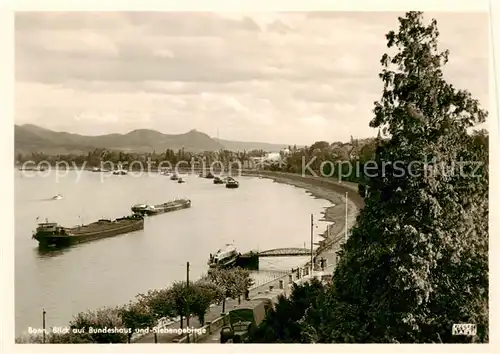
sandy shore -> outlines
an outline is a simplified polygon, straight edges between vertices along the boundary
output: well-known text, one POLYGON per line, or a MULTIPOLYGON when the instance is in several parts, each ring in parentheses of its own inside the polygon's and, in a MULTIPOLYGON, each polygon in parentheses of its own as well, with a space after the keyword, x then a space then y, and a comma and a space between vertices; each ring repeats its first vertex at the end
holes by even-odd
POLYGON ((326 221, 331 223, 329 227, 330 231, 326 230, 322 233, 323 240, 321 241, 316 253, 320 256, 325 252, 338 248, 345 238, 345 192, 348 192, 348 203, 347 210, 348 220, 347 224, 348 230, 356 221, 356 217, 360 209, 364 206, 363 198, 359 196, 357 189, 357 184, 349 182, 339 182, 331 178, 304 176, 295 174, 265 171, 244 173, 246 175, 272 179, 277 183, 282 183, 302 188, 313 197, 330 201, 334 205, 324 208, 322 221, 326 221))

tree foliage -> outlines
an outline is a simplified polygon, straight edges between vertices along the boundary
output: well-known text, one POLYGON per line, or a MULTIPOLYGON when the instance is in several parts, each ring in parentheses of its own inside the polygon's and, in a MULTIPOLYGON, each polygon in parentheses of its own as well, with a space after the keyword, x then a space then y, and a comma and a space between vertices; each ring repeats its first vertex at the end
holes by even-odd
POLYGON ((404 18, 399 18, 399 32, 390 31, 386 37, 391 54, 383 55, 380 77, 385 85, 381 99, 375 103, 374 118, 370 125, 383 131, 389 138, 377 139, 376 145, 364 153, 374 152, 375 176, 365 179, 369 192, 348 241, 342 247, 331 287, 312 302, 299 323, 287 324, 286 315, 301 307, 281 299, 276 312, 267 318, 260 333, 266 341, 289 336, 295 341, 361 343, 371 342, 412 343, 488 341, 488 135, 486 131, 470 131, 478 124, 484 122, 487 114, 467 91, 457 89, 445 81, 442 70, 448 59, 448 51, 438 52, 437 21, 425 24, 422 12, 408 12, 404 18), (452 335, 452 324, 472 323, 478 326, 478 335, 474 338, 452 335), (322 306, 316 306, 314 301, 320 301, 322 306))
MULTIPOLYGON (((159 319, 177 316, 184 317, 191 314, 198 316, 200 323, 204 323, 204 317, 211 304, 219 301, 222 297, 222 289, 213 283, 205 281, 198 281, 187 287, 185 282, 177 282, 167 289, 151 290, 146 294, 139 294, 135 300, 123 306, 112 308, 102 308, 95 311, 89 310, 85 312, 78 313, 69 324, 70 332, 63 334, 48 332, 45 339, 45 343, 123 343, 130 342, 132 335, 137 329, 153 328, 159 319), (106 328, 111 329, 116 328, 121 329, 120 333, 90 333, 89 328, 98 329, 106 328)), ((35 335, 23 335, 16 338, 16 343, 43 343, 43 335, 35 335)))
POLYGON ((194 299, 194 290, 192 286, 188 287, 186 281, 172 283, 174 284, 169 289, 170 294, 172 307, 175 314, 181 317, 181 328, 183 328, 183 317, 190 315, 190 305, 194 299))
POLYGON ((103 308, 93 311, 81 312, 76 315, 69 325, 71 331, 75 330, 79 330, 78 337, 82 338, 87 341, 94 343, 100 343, 104 344, 115 343, 127 343, 128 335, 125 324, 121 316, 121 309, 117 307, 115 308, 103 308), (119 329, 115 334, 107 331, 104 333, 91 333, 99 329, 119 329))
POLYGON ((249 333, 250 336, 249 341, 255 343, 292 343, 309 342, 303 339, 302 334, 305 327, 302 320, 309 308, 316 308, 322 306, 321 300, 325 290, 322 284, 314 278, 313 281, 300 285, 294 284, 292 290, 289 300, 282 295, 278 296, 278 300, 273 309, 269 310, 263 322, 254 330, 249 333))
POLYGON ((153 327, 155 323, 155 317, 151 310, 151 309, 145 301, 138 301, 134 302, 131 302, 120 309, 120 316, 123 322, 124 326, 130 330, 128 334, 128 342, 130 342, 132 335, 136 329, 140 329, 149 328, 153 327))
POLYGON ((245 294, 248 289, 253 285, 253 281, 248 270, 237 267, 238 268, 224 269, 212 269, 207 276, 206 279, 220 287, 224 296, 222 296, 223 308, 225 310, 225 300, 227 297, 235 299, 245 294))
POLYGON ((143 304, 147 306, 153 316, 157 320, 166 317, 173 317, 174 311, 171 291, 168 287, 163 289, 158 289, 147 291, 149 292, 145 294, 141 294, 137 295, 138 302, 143 304))
POLYGON ((204 325, 205 321, 205 315, 209 308, 211 304, 218 302, 224 298, 224 293, 221 287, 211 282, 204 280, 200 280, 194 284, 194 294, 192 303, 190 307, 192 313, 198 317, 200 324, 204 325))
POLYGON ((458 90, 444 80, 441 68, 447 61, 448 52, 438 52, 437 45, 438 31, 435 19, 428 25, 423 24, 423 13, 410 11, 400 22, 399 33, 389 32, 387 36, 388 47, 397 49, 393 56, 385 54, 382 59, 383 68, 380 76, 385 85, 381 100, 376 102, 371 127, 385 129, 392 138, 381 143, 376 152, 378 175, 367 182, 371 192, 352 232, 351 237, 343 249, 341 260, 335 272, 332 305, 338 309, 327 315, 340 315, 343 319, 334 338, 325 332, 324 339, 345 342, 455 342, 469 339, 451 336, 451 328, 453 323, 477 323, 480 332, 479 340, 486 341, 488 324, 488 179, 484 147, 479 136, 468 135, 468 129, 484 121, 487 114, 467 91, 458 90), (395 161, 404 167, 403 173, 397 173, 395 161))

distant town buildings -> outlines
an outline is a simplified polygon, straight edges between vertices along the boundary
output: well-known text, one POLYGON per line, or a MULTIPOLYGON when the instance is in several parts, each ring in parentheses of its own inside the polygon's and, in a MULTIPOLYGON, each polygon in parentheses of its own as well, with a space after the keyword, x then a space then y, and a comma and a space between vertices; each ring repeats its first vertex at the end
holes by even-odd
POLYGON ((287 149, 285 149, 279 152, 274 152, 266 153, 265 156, 261 157, 251 157, 250 160, 252 166, 257 167, 263 167, 263 166, 278 162, 283 160, 285 156, 289 154, 291 152, 287 149))

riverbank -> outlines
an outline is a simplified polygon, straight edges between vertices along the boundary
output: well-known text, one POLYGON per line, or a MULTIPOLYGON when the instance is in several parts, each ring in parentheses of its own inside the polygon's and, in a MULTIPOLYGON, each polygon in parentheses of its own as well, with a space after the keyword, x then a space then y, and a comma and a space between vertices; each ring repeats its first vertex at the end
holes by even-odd
MULTIPOLYGON (((74 222, 68 209, 80 209, 85 212, 85 219, 96 219, 113 215, 121 211, 124 205, 132 205, 140 201, 157 200, 159 190, 167 196, 174 198, 178 193, 178 187, 163 179, 148 179, 117 178, 116 182, 103 186, 92 173, 85 173, 78 181, 78 189, 70 178, 63 183, 47 178, 44 185, 20 178, 16 179, 16 256, 23 266, 16 270, 18 277, 16 305, 16 333, 23 333, 28 327, 41 323, 40 312, 42 305, 47 312, 47 326, 64 326, 76 312, 127 303, 135 295, 148 289, 161 288, 170 283, 185 278, 184 264, 187 259, 204 271, 206 254, 215 244, 223 244, 229 237, 234 238, 234 230, 240 228, 240 239, 253 239, 239 248, 250 250, 254 244, 264 244, 265 235, 283 235, 277 246, 286 247, 289 243, 300 244, 309 239, 308 214, 320 212, 325 204, 312 200, 303 190, 282 187, 254 178, 245 179, 244 188, 256 197, 243 199, 244 204, 218 203, 227 193, 221 193, 219 187, 212 187, 212 182, 194 177, 189 189, 193 195, 201 192, 195 208, 187 212, 174 213, 166 217, 151 218, 144 232, 100 241, 52 255, 25 253, 31 248, 30 225, 26 220, 35 220, 42 210, 53 219, 74 222), (264 224, 241 228, 241 216, 247 210, 255 210, 253 221, 272 214, 276 216, 264 224), (59 193, 67 197, 60 203, 40 205, 30 200, 45 197, 49 192, 52 196, 59 193), (262 203, 261 196, 274 193, 276 189, 281 191, 278 199, 262 203), (230 227, 220 228, 220 215, 231 215, 224 224, 235 223, 230 227), (205 230, 218 228, 220 232, 207 239, 205 230), (40 282, 23 282, 22 279, 28 279, 35 273, 40 282), (144 269, 164 269, 168 270, 163 272, 150 271, 145 274, 144 269), (36 300, 24 294, 38 293, 36 300), (99 195, 103 202, 95 203, 95 195, 99 195), (175 229, 165 238, 165 229, 175 229), (85 291, 75 289, 86 283, 85 291), (92 264, 83 268, 74 264, 92 264), (75 311, 74 307, 79 304, 86 304, 75 311), (180 247, 172 247, 172 242, 177 242, 180 247), (129 281, 123 282, 124 272, 129 281), (107 294, 104 302, 100 294, 107 294), (95 193, 82 193, 78 191, 91 191, 95 193), (281 205, 289 205, 284 211, 281 205), (109 252, 110 246, 116 252, 109 252)), ((323 196, 308 185, 304 185, 305 190, 309 190, 319 198, 323 196)), ((339 205, 337 214, 342 224, 344 207, 339 205)), ((281 269, 299 266, 300 261, 281 269)), ((342 202, 341 194, 332 196, 342 202)), ((196 279, 194 272, 190 278, 196 279)))
POLYGON ((303 189, 313 197, 330 201, 332 205, 328 207, 322 212, 323 216, 322 221, 331 222, 330 226, 321 235, 324 239, 319 242, 319 246, 316 250, 317 255, 322 256, 326 253, 338 248, 345 238, 345 194, 347 191, 347 228, 349 229, 355 224, 357 215, 364 204, 363 198, 358 193, 358 188, 356 183, 342 181, 342 183, 332 178, 308 176, 304 176, 297 174, 269 171, 247 171, 244 175, 271 179, 275 182, 291 185, 303 189))
MULTIPOLYGON (((323 239, 316 250, 316 255, 322 257, 327 260, 331 270, 336 262, 336 252, 344 240, 345 226, 345 192, 348 193, 347 227, 350 228, 356 221, 356 216, 364 204, 362 199, 357 192, 357 184, 346 182, 341 183, 328 179, 319 177, 305 176, 267 171, 253 172, 248 171, 242 174, 246 176, 268 178, 274 180, 274 182, 286 184, 301 188, 315 198, 328 200, 333 204, 325 208, 322 221, 326 221, 331 223, 322 235, 323 239)), ((181 337, 180 335, 164 334, 158 335, 148 334, 133 342, 138 343, 168 343, 181 337)), ((250 292, 250 297, 266 291, 270 285, 277 289, 281 279, 285 285, 289 286, 288 274, 253 287, 250 292)), ((207 323, 213 321, 221 316, 222 307, 218 305, 210 309, 206 316, 207 323)), ((226 313, 237 305, 237 300, 227 300, 226 307, 226 313)), ((189 324, 196 328, 202 327, 196 318, 192 317, 189 324)), ((180 328, 180 322, 172 323, 168 328, 180 328)), ((307 262, 304 267, 308 267, 311 262, 307 262)), ((214 337, 218 338, 218 331, 214 337)))
MULTIPOLYGON (((332 205, 325 208, 323 220, 331 223, 323 234, 323 239, 316 251, 316 255, 325 259, 328 265, 324 272, 332 274, 336 266, 337 259, 336 254, 345 239, 345 193, 348 192, 347 228, 350 229, 356 221, 356 217, 359 211, 364 205, 363 199, 357 192, 357 184, 346 182, 339 182, 329 179, 319 177, 303 176, 292 174, 267 171, 244 173, 249 176, 273 179, 277 183, 287 184, 303 189, 314 197, 320 199, 324 199, 330 201, 332 205)), ((219 329, 200 340, 200 343, 220 343, 220 327, 219 329)), ((311 266, 309 261, 296 273, 301 274, 311 266)), ((287 276, 283 281, 285 285, 285 289, 288 289, 291 284, 287 276)), ((286 290, 282 290, 282 293, 286 295, 286 290)), ((294 274, 292 279, 296 279, 296 274, 294 274)), ((298 278, 292 282, 301 281, 298 278)), ((266 291, 262 287, 259 291, 266 291)))

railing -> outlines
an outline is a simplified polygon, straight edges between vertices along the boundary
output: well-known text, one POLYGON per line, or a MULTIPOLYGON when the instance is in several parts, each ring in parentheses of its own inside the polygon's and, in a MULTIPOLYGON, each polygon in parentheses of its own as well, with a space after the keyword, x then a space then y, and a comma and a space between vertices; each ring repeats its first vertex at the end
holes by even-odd
POLYGON ((216 319, 212 321, 208 321, 203 327, 199 328, 200 332, 206 332, 202 334, 197 334, 194 332, 191 334, 187 334, 174 342, 179 343, 189 343, 187 342, 195 343, 199 342, 211 335, 216 331, 229 323, 229 314, 221 314, 221 316, 216 319))
MULTIPOLYGON (((163 330, 174 323, 178 322, 180 321, 180 317, 179 317, 172 319, 166 318, 162 318, 157 321, 155 327, 159 330, 163 330)), ((134 333, 133 333, 130 341, 132 343, 138 340, 148 334, 149 333, 143 332, 138 332, 134 333)))

